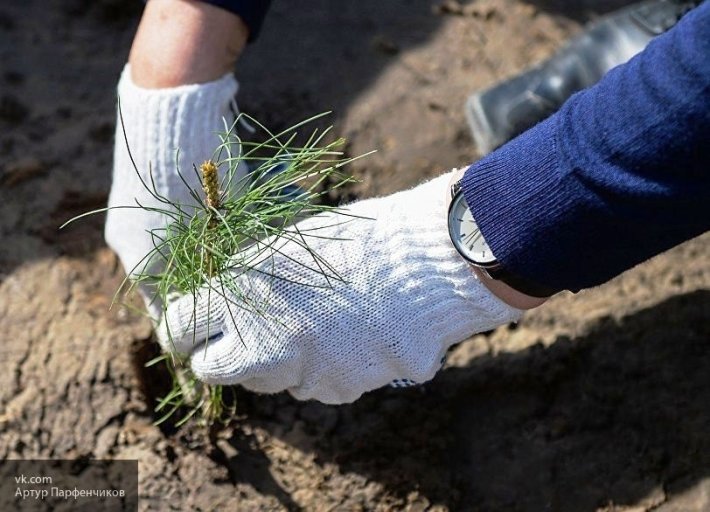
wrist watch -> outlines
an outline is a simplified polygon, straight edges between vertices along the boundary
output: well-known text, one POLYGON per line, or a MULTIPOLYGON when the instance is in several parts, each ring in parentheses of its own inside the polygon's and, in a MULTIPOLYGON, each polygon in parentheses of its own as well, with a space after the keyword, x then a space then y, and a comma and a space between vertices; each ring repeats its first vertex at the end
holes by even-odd
POLYGON ((452 185, 451 190, 452 200, 449 207, 448 216, 448 229, 452 243, 461 256, 469 263, 491 279, 501 281, 516 290, 532 297, 545 298, 552 296, 559 291, 533 283, 506 270, 498 261, 483 236, 466 201, 459 181, 452 185))

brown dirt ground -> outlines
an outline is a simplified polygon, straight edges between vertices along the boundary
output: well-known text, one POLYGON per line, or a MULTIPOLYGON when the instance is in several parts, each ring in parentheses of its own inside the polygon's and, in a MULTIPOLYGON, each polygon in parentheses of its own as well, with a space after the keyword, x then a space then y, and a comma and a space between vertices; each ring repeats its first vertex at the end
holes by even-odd
MULTIPOLYGON (((118 0, 26 0, 0 4, 0 355, 0 456, 18 458, 134 458, 140 460, 140 493, 142 510, 244 510, 685 511, 710 511, 710 262, 707 235, 689 242, 638 267, 602 287, 572 296, 559 296, 517 324, 469 340, 453 350, 448 367, 424 387, 406 390, 386 389, 370 393, 355 404, 337 407, 297 402, 284 394, 267 397, 238 392, 242 420, 208 435, 196 428, 154 427, 151 410, 164 385, 161 375, 142 366, 155 352, 148 323, 123 308, 107 309, 123 271, 102 241, 100 217, 58 233, 62 220, 105 203, 109 186, 114 118, 114 89, 142 5, 118 0)), ((364 182, 349 192, 353 198, 389 193, 476 158, 461 108, 467 94, 548 56, 585 21, 624 3, 497 0, 476 0, 457 13, 457 3, 419 0, 315 0, 276 2, 261 37, 239 64, 241 107, 272 125, 285 124, 324 110, 334 110, 339 133, 348 137, 352 154, 378 148, 379 152, 353 169, 364 182)))

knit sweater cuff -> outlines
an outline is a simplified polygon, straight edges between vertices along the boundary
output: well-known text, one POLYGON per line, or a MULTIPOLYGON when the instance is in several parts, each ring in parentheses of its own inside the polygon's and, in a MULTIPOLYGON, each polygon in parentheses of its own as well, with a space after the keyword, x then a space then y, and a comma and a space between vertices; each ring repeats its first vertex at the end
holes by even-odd
POLYGON ((200 0, 202 1, 224 9, 240 17, 242 21, 246 24, 249 30, 248 42, 253 42, 259 34, 262 25, 271 4, 271 0, 200 0))
POLYGON ((549 267, 546 261, 539 261, 538 254, 550 255, 549 244, 554 244, 554 233, 561 227, 555 224, 563 217, 559 213, 564 212, 566 200, 564 180, 559 171, 559 157, 556 145, 554 116, 553 116, 469 167, 462 181, 462 187, 467 201, 485 239, 504 268, 529 281, 550 288, 560 290, 565 289, 565 283, 558 282, 555 275, 546 271, 549 267), (540 253, 536 249, 541 246, 546 248, 540 253))

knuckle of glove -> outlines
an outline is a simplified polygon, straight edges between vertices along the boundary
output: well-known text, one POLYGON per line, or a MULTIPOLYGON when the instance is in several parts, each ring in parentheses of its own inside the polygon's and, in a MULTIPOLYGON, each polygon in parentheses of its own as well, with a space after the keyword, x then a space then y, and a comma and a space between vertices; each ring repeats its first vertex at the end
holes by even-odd
POLYGON ((241 384, 246 388, 257 392, 270 393, 281 391, 290 385, 297 374, 290 363, 293 359, 292 354, 284 350, 270 350, 269 345, 247 334, 240 336, 233 332, 212 339, 192 353, 191 366, 194 373, 201 380, 211 384, 241 384))
POLYGON ((217 311, 209 311, 201 305, 201 297, 196 298, 191 295, 185 295, 175 300, 167 306, 156 331, 156 335, 161 346, 167 351, 179 354, 188 354, 201 344, 208 338, 220 333, 220 318, 217 311))
POLYGON ((171 311, 171 307, 169 306, 163 315, 155 332, 157 340, 162 348, 168 352, 179 354, 185 354, 190 351, 180 343, 175 342, 179 341, 183 334, 187 334, 181 329, 175 319, 175 315, 171 311))

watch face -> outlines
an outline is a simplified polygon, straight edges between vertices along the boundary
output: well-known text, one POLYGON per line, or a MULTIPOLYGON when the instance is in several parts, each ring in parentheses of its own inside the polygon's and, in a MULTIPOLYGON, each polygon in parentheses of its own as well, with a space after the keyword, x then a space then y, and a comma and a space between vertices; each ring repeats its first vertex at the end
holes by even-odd
POLYGON ((493 264, 497 262, 495 257, 483 237, 474 219, 463 194, 459 192, 454 198, 450 207, 448 220, 449 232, 452 242, 464 258, 475 264, 485 266, 493 264))

